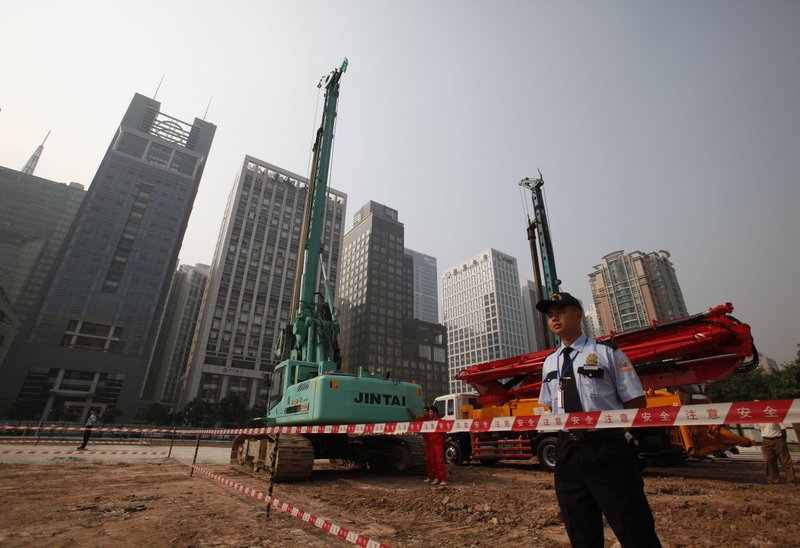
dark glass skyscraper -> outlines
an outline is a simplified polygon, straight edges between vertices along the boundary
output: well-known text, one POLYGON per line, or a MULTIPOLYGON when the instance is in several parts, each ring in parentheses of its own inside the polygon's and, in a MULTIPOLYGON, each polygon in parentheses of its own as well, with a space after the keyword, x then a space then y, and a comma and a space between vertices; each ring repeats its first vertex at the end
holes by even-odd
POLYGON ((360 367, 372 370, 389 370, 394 379, 419 382, 423 390, 423 396, 427 402, 447 391, 447 335, 445 326, 422 319, 416 314, 415 295, 417 288, 413 252, 404 248, 404 225, 398 221, 398 211, 370 200, 354 216, 354 226, 344 237, 341 275, 338 294, 341 312, 341 333, 339 337, 345 370, 353 372, 360 367))
POLYGON ((21 321, 27 319, 38 311, 46 280, 77 212, 86 193, 83 186, 77 183, 63 184, 0 166, 0 242, 0 285, 5 291, 13 309, 21 321))
POLYGON ((135 410, 180 247, 216 128, 200 118, 188 123, 160 112, 160 103, 136 93, 113 138, 65 240, 47 285, 48 291, 33 325, 23 328, 7 359, 8 377, 0 390, 2 394, 41 400, 45 418, 51 410, 65 418, 82 418, 89 409, 117 405, 130 420, 135 410))

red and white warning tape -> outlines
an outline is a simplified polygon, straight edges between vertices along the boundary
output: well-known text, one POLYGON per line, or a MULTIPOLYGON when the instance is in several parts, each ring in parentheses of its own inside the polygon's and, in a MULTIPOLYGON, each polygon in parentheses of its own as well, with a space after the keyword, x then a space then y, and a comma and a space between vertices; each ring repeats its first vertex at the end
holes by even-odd
MULTIPOLYGON (((70 426, 66 426, 44 425, 40 426, 30 425, 9 425, 0 425, 0 431, 5 430, 27 431, 31 432, 42 431, 40 432, 61 431, 83 431, 86 427, 70 426)), ((164 429, 142 428, 97 427, 93 427, 92 432, 129 433, 180 433, 184 431, 178 430, 172 428, 164 429)))
POLYGON ((40 451, 32 450, 0 450, 0 455, 33 455, 37 454, 62 455, 166 455, 167 451, 116 451, 62 450, 44 450, 40 451))
MULTIPOLYGON (((480 419, 446 420, 422 422, 399 422, 355 424, 288 426, 229 429, 168 429, 94 428, 93 431, 112 432, 166 432, 179 434, 202 435, 268 434, 275 433, 320 434, 408 434, 424 432, 477 432, 500 431, 551 431, 571 429, 668 426, 800 422, 800 399, 749 402, 719 403, 589 412, 499 417, 480 419)), ((41 426, 42 431, 68 431, 85 430, 79 427, 41 426)), ((33 430, 37 427, 2 425, 0 430, 33 430)))
POLYGON ((201 430, 203 434, 215 435, 228 434, 258 434, 281 433, 314 434, 406 434, 424 432, 439 432, 443 433, 460 432, 521 431, 535 430, 548 431, 571 429, 637 427, 658 427, 696 425, 800 422, 800 399, 748 402, 699 404, 664 407, 556 414, 547 414, 476 419, 430 421, 426 422, 393 422, 387 423, 298 426, 281 426, 258 428, 201 430))
MULTIPOLYGON (((313 515, 287 503, 270 496, 262 491, 247 487, 242 484, 233 481, 194 464, 195 471, 226 486, 234 489, 247 495, 266 502, 275 508, 281 510, 298 519, 315 526, 323 531, 338 537, 355 545, 370 548, 388 548, 388 546, 378 541, 373 540, 363 535, 332 523, 327 520, 313 515)), ((189 462, 173 456, 173 458, 182 464, 189 466, 194 466, 189 462)))
MULTIPOLYGON (((21 440, 4 440, 0 437, 0 444, 4 445, 9 444, 24 444, 28 445, 41 444, 49 444, 74 445, 75 442, 80 442, 80 438, 68 439, 38 439, 32 438, 21 440)), ((140 446, 148 446, 153 445, 148 441, 137 441, 125 442, 117 441, 93 440, 97 443, 104 445, 117 445, 140 446)))

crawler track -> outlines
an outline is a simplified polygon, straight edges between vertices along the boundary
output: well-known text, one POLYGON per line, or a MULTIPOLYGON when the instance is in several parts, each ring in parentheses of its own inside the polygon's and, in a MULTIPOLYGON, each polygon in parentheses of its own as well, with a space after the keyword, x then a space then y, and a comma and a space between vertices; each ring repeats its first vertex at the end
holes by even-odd
POLYGON ((314 452, 310 441, 305 436, 285 434, 277 437, 267 435, 255 436, 243 435, 235 437, 231 452, 231 463, 235 468, 251 475, 269 481, 275 444, 277 438, 277 452, 275 456, 275 468, 274 482, 294 482, 307 480, 310 476, 314 462, 314 452))

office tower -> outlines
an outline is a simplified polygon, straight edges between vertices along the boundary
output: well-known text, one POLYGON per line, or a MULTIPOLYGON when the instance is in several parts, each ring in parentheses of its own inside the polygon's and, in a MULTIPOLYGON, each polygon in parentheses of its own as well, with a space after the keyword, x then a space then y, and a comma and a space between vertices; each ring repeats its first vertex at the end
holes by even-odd
POLYGON ((436 258, 410 249, 405 249, 404 253, 412 259, 413 302, 413 317, 422 320, 432 323, 438 323, 438 294, 437 263, 436 258))
POLYGON ((683 296, 668 252, 662 250, 657 252, 645 253, 638 251, 626 254, 622 251, 617 251, 605 256, 589 275, 593 299, 596 306, 602 333, 613 331, 619 332, 650 325, 653 320, 662 321, 687 316, 687 311, 683 296))
POLYGON ((534 282, 530 280, 526 280, 521 286, 521 294, 525 327, 529 343, 528 348, 528 352, 534 352, 546 349, 549 346, 545 340, 542 329, 548 329, 543 316, 535 307, 538 300, 536 294, 536 290, 534 282))
POLYGON ((600 326, 596 304, 592 303, 584 309, 584 323, 586 327, 586 332, 588 336, 596 338, 604 335, 600 326))
POLYGON ((36 149, 32 155, 26 163, 21 170, 23 174, 33 175, 36 168, 41 157, 43 150, 44 145, 46 141, 50 134, 49 130, 43 141, 36 149))
POLYGON ((158 338, 150 362, 141 399, 176 406, 181 385, 180 379, 184 372, 195 329, 201 302, 210 267, 203 264, 192 265, 180 265, 175 272, 160 325, 158 338))
POLYGON ((470 392, 472 387, 454 379, 454 375, 473 364, 524 354, 529 350, 528 337, 525 324, 518 271, 516 259, 494 249, 488 249, 446 270, 442 278, 442 307, 443 323, 447 325, 450 393, 470 392))
POLYGON ((0 283, 20 320, 24 321, 36 313, 41 300, 45 282, 64 239, 85 195, 84 186, 77 183, 62 184, 0 166, 0 259, 0 283))
POLYGON ((370 200, 354 216, 354 226, 344 237, 342 271, 339 287, 341 318, 341 333, 339 338, 345 371, 355 372, 360 366, 370 370, 390 371, 392 378, 420 383, 425 400, 430 400, 446 391, 446 333, 442 325, 415 318, 414 295, 415 290, 414 257, 404 249, 404 225, 398 221, 398 211, 370 200))
MULTIPOLYGON (((292 301, 308 182, 306 178, 247 155, 230 194, 218 239, 184 379, 180 407, 198 397, 206 401, 218 401, 232 393, 241 396, 249 407, 266 402, 267 384, 264 380, 277 363, 273 352, 277 334, 286 324, 298 304, 292 301)), ((329 188, 324 218, 323 264, 333 290, 337 280, 343 223, 346 207, 346 194, 329 188)), ((323 292, 321 272, 317 281, 323 292)))
POLYGON ((20 324, 20 320, 12 308, 10 301, 5 293, 2 286, 0 286, 0 370, 2 367, 7 353, 14 340, 20 324))
POLYGON ((353 228, 345 234, 343 245, 342 272, 339 288, 341 332, 339 339, 343 360, 343 370, 354 372, 359 367, 374 369, 391 369, 394 377, 405 381, 411 371, 400 371, 402 349, 403 321, 414 307, 408 301, 413 283, 409 279, 411 260, 404 255, 404 225, 398 221, 398 211, 371 200, 355 213, 353 228))
POLYGON ((44 418, 75 418, 81 421, 91 408, 101 409, 113 405, 123 410, 123 420, 133 419, 180 247, 216 128, 200 118, 188 123, 161 112, 160 103, 136 93, 114 135, 56 259, 41 307, 29 332, 21 331, 7 358, 8 378, 0 393, 40 402, 44 418))
POLYGON ((759 353, 758 356, 759 362, 759 366, 765 374, 769 375, 774 374, 780 372, 782 368, 777 362, 777 361, 763 354, 759 353))
POLYGON ((434 398, 449 393, 447 361, 447 329, 444 325, 413 318, 404 318, 403 323, 403 332, 401 356, 401 368, 391 367, 392 377, 401 380, 416 382, 421 385, 423 401, 432 405, 434 398))

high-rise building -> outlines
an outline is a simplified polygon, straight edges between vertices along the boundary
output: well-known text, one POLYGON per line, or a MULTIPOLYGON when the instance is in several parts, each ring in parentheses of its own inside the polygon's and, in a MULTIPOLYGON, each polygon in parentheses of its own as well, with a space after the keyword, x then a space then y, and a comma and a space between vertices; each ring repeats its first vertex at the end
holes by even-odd
MULTIPOLYGON (((534 282, 530 280, 526 280, 521 286, 521 292, 523 311, 525 323, 525 328, 528 338, 528 352, 534 352, 546 349, 549 346, 543 335, 543 315, 535 308, 537 302, 536 289, 534 282)), ((548 328, 545 324, 544 328, 548 328)))
POLYGON ((339 339, 345 371, 355 371, 358 367, 387 369, 392 367, 395 378, 405 378, 407 372, 396 370, 401 361, 403 330, 403 321, 414 307, 408 302, 413 285, 408 276, 412 261, 404 255, 404 225, 398 221, 398 211, 371 200, 355 213, 353 228, 344 236, 341 280, 339 285, 341 333, 339 339))
POLYGON ((393 378, 419 383, 421 387, 423 400, 431 405, 436 397, 448 393, 447 344, 447 330, 444 325, 413 318, 404 318, 403 323, 402 356, 402 367, 398 369, 402 377, 396 377, 394 367, 391 368, 393 378))
POLYGON ((528 336, 524 318, 517 262, 515 258, 493 249, 488 249, 446 270, 442 278, 442 307, 443 323, 447 326, 450 393, 462 393, 472 391, 469 386, 453 378, 456 374, 471 365, 497 359, 524 354, 529 350, 528 336))
POLYGON ((657 252, 645 253, 638 251, 626 254, 622 251, 617 251, 605 256, 589 275, 593 299, 596 307, 602 333, 608 333, 613 330, 619 332, 650 325, 654 320, 661 321, 682 317, 688 314, 682 293, 668 251, 661 250, 657 252))
POLYGON ((86 193, 83 186, 77 183, 62 184, 0 166, 0 259, 0 284, 5 290, 8 298, 19 319, 24 321, 36 313, 41 300, 45 282, 60 248, 86 193))
POLYGON ((123 411, 123 420, 133 419, 181 244, 216 128, 213 124, 197 118, 190 124, 161 112, 159 102, 136 93, 116 131, 71 226, 48 279, 46 295, 30 330, 22 329, 8 356, 0 394, 40 402, 44 418, 75 418, 81 421, 92 407, 101 410, 113 404, 123 411))
POLYGON ((0 368, 2 368, 7 353, 16 336, 17 331, 20 325, 20 321, 13 309, 1 285, 0 288, 0 368))
POLYGON ((370 200, 354 216, 354 226, 344 237, 342 272, 339 287, 341 317, 341 333, 339 338, 345 371, 355 371, 360 367, 372 370, 390 371, 393 379, 420 382, 426 401, 446 391, 446 335, 444 327, 439 324, 415 318, 414 294, 416 285, 414 257, 404 249, 404 225, 398 221, 398 211, 370 200))
MULTIPOLYGON (((180 406, 198 397, 206 401, 218 401, 230 394, 239 394, 250 407, 266 402, 267 384, 264 380, 277 363, 273 352, 278 332, 284 327, 298 304, 292 301, 308 182, 306 178, 247 155, 231 191, 219 236, 183 381, 180 406)), ((347 195, 329 188, 324 218, 323 264, 333 290, 336 286, 347 195)), ((322 277, 320 272, 317 282, 322 292, 322 277)))
POLYGON ((589 337, 597 338, 605 334, 602 331, 596 305, 592 303, 587 307, 585 308, 584 315, 584 320, 586 327, 586 332, 589 337))
POLYGON ((174 274, 167 303, 162 317, 158 338, 150 361, 141 399, 169 405, 177 405, 181 384, 181 377, 184 372, 195 329, 201 302, 210 267, 203 264, 191 265, 180 265, 174 274))
POLYGON ((406 248, 404 253, 412 259, 413 305, 413 317, 431 323, 438 323, 438 297, 437 258, 406 248))

